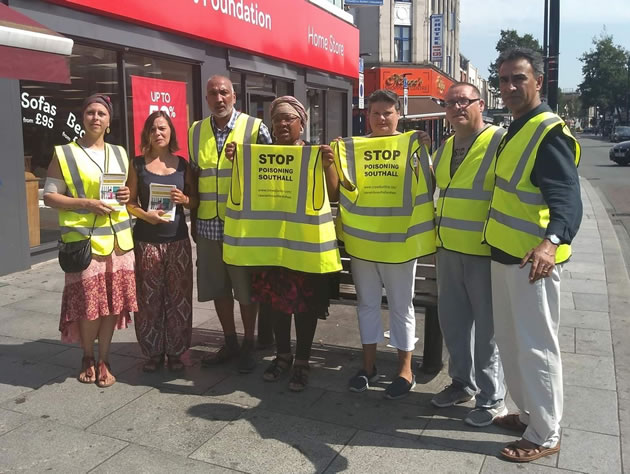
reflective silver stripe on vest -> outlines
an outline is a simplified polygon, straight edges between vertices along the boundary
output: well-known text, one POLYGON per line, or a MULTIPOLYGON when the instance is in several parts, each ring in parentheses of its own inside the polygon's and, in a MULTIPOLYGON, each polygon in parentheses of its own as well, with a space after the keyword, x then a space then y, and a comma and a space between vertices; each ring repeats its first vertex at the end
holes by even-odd
POLYGON ((201 201, 216 201, 217 199, 217 193, 215 192, 203 192, 198 194, 201 201))
POLYGON ((243 140, 243 144, 253 144, 252 139, 253 129, 254 127, 256 122, 256 118, 251 116, 248 116, 245 131, 245 135, 243 140))
POLYGON ((499 145, 503 137, 507 132, 502 128, 498 128, 494 133, 488 146, 473 182, 473 189, 480 191, 483 191, 483 187, 485 179, 499 145))
POLYGON ((204 168, 206 169, 200 169, 199 177, 207 177, 218 176, 219 178, 226 177, 231 177, 232 173, 232 169, 204 168))
POLYGON ((193 129, 192 136, 192 142, 190 145, 190 158, 192 162, 198 165, 198 163, 200 140, 201 127, 202 121, 198 121, 192 125, 193 129))
POLYGON ((440 221, 440 225, 448 228, 460 230, 482 232, 484 227, 484 222, 471 221, 467 220, 453 218, 447 217, 441 217, 440 221))
POLYGON ((415 201, 415 206, 418 206, 429 202, 433 202, 433 197, 426 194, 423 194, 421 195, 416 196, 415 201))
POLYGON ((449 188, 447 193, 445 189, 440 189, 439 196, 441 199, 447 196, 450 198, 466 199, 471 200, 482 200, 489 201, 492 196, 492 191, 479 190, 473 189, 465 189, 449 188))
MULTIPOLYGON (((65 156, 66 161, 70 174, 70 178, 76 190, 78 198, 86 198, 85 189, 84 191, 83 182, 72 150, 72 146, 70 144, 66 144, 61 146, 65 156)), ((73 197, 70 193, 69 195, 73 197)))
POLYGON ((547 127, 553 124, 554 122, 561 123, 561 118, 554 116, 545 120, 538 125, 535 131, 532 135, 520 158, 517 166, 509 182, 511 188, 515 190, 522 177, 530 155, 547 127))
MULTIPOLYGON (((402 206, 396 207, 375 207, 359 206, 354 203, 342 192, 340 194, 340 204, 351 213, 356 215, 367 216, 387 217, 392 216, 407 216, 412 214, 414 204, 420 196, 416 196, 416 200, 413 199, 411 191, 413 170, 405 169, 405 177, 403 187, 403 201, 402 206)), ((346 149, 346 157, 349 171, 351 175, 351 181, 356 184, 356 165, 354 145, 352 138, 345 138, 344 142, 346 149)), ((427 191, 431 187, 427 181, 430 174, 428 155, 425 146, 420 146, 421 155, 419 159, 424 179, 427 185, 427 191)), ((411 144, 418 136, 415 134, 411 134, 409 139, 408 152, 412 149, 411 144)), ((411 155, 408 153, 405 163, 405 168, 409 167, 409 160, 411 155)), ((430 191, 426 192, 427 202, 431 200, 430 191)))
POLYGON ((496 187, 504 191, 515 194, 521 202, 528 204, 535 205, 544 205, 545 203, 544 199, 541 193, 537 192, 532 192, 520 190, 513 186, 506 180, 497 176, 495 183, 496 187))
POLYGON ((226 203, 228 198, 228 194, 218 194, 217 201, 218 202, 222 203, 226 203))
POLYGON ((113 228, 116 233, 119 232, 123 231, 127 229, 131 228, 131 219, 129 218, 123 221, 112 225, 113 228))
POLYGON ((540 238, 544 238, 546 230, 540 227, 536 224, 532 222, 505 214, 493 208, 490 211, 489 218, 493 219, 502 224, 508 227, 540 238))
POLYGON ((257 247, 278 247, 293 250, 306 252, 319 253, 335 250, 337 246, 336 240, 320 243, 312 243, 290 240, 281 238, 259 237, 244 237, 238 238, 226 235, 224 235, 224 243, 234 246, 257 247))
MULTIPOLYGON (((301 192, 298 195, 297 209, 295 213, 269 210, 265 211, 253 211, 251 204, 251 193, 252 173, 251 169, 252 159, 252 152, 251 145, 243 145, 243 177, 244 184, 242 210, 237 210, 230 208, 226 209, 226 215, 235 219, 270 220, 279 220, 296 223, 318 225, 333 221, 331 212, 319 215, 310 215, 306 214, 306 207, 307 191, 301 192)), ((313 146, 303 146, 298 189, 304 190, 308 190, 308 173, 313 146)), ((319 149, 315 160, 320 159, 320 153, 319 149)))
MULTIPOLYGON (((126 174, 127 172, 127 166, 123 158, 120 150, 118 146, 110 145, 111 144, 106 144, 106 145, 109 149, 113 151, 113 153, 116 158, 120 168, 121 172, 126 174)), ((106 171, 109 172, 109 169, 106 171)))
POLYGON ((364 240, 382 243, 403 243, 413 236, 428 232, 434 229, 434 223, 433 220, 421 223, 420 223, 410 227, 405 233, 378 233, 352 227, 342 223, 343 233, 364 240))
POLYGON ((114 234, 114 230, 110 226, 100 227, 95 227, 93 231, 91 226, 89 227, 75 226, 77 227, 64 226, 60 226, 60 230, 62 234, 66 234, 72 232, 76 232, 81 234, 87 238, 90 234, 91 231, 93 236, 106 236, 114 234))

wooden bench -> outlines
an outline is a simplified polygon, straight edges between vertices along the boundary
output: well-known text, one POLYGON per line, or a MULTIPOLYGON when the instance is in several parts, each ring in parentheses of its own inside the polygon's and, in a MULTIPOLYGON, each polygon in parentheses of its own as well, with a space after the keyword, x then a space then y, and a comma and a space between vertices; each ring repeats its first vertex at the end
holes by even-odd
MULTIPOLYGON (((443 366, 442 352, 443 340, 438 318, 437 305, 437 288, 436 271, 434 255, 419 258, 416 267, 415 294, 413 303, 416 310, 423 308, 425 316, 424 327, 424 346, 422 364, 421 368, 426 373, 434 374, 439 372, 443 366)), ((341 242, 339 242, 343 269, 340 275, 339 298, 330 303, 343 304, 356 304, 357 296, 350 268, 350 258, 345 251, 341 242)), ((387 306, 387 297, 383 288, 382 304, 385 309, 387 306)))

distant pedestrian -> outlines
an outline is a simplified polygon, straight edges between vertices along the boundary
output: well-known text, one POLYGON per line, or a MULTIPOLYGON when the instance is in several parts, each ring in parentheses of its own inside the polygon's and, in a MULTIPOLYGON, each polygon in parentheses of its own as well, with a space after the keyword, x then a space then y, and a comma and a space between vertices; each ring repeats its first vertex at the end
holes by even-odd
POLYGON ((570 243, 576 234, 583 216, 577 167, 580 157, 580 146, 561 119, 545 104, 541 103, 539 94, 543 79, 543 60, 539 53, 523 48, 506 50, 498 58, 501 97, 515 118, 498 149, 496 160, 496 179, 484 236, 491 249, 491 275, 495 334, 504 366, 508 389, 520 412, 495 419, 495 424, 523 433, 522 439, 506 446, 500 454, 510 461, 526 462, 556 453, 560 448, 560 425, 563 409, 563 385, 561 355, 558 338, 560 322, 560 277, 563 263, 571 256, 570 243))
POLYGON ((60 329, 62 342, 80 342, 83 350, 82 366, 78 379, 84 383, 96 383, 101 387, 110 387, 117 379, 110 373, 109 352, 114 329, 126 328, 131 319, 130 313, 137 310, 133 244, 130 219, 125 206, 129 199, 129 189, 122 185, 116 192, 117 205, 106 204, 101 199, 101 179, 104 173, 128 174, 129 159, 123 147, 105 143, 104 138, 112 121, 113 111, 110 97, 96 93, 84 100, 82 110, 83 126, 86 134, 75 142, 55 147, 55 154, 49 167, 44 193, 44 204, 59 210, 59 221, 62 242, 69 243, 90 239, 92 257, 88 267, 81 271, 66 273, 61 312, 60 329), (98 363, 95 362, 94 341, 98 338, 98 363))
POLYGON ((149 358, 142 367, 145 372, 153 372, 162 366, 167 355, 169 369, 175 371, 184 369, 180 356, 190 347, 192 330, 192 303, 193 275, 191 246, 184 208, 195 209, 198 203, 195 177, 186 159, 174 154, 178 149, 177 136, 170 117, 162 110, 151 114, 146 120, 140 137, 142 154, 134 158, 127 183, 130 190, 129 211, 138 218, 133 230, 135 243, 137 295, 139 308, 135 315, 135 331, 143 354, 149 358), (150 210, 149 203, 153 184, 174 186, 170 193, 170 199, 175 207, 173 220, 165 219, 163 210, 150 210))

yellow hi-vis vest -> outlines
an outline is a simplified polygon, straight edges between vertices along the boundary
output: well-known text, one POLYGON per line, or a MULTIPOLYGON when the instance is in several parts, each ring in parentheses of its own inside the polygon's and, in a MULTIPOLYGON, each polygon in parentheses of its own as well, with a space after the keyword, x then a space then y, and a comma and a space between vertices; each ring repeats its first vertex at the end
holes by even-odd
MULTIPOLYGON (((550 112, 542 112, 531 119, 499 150, 495 168, 496 180, 488 218, 484 232, 485 241, 491 246, 517 258, 523 258, 527 252, 541 243, 545 236, 550 219, 549 209, 538 187, 531 182, 530 177, 541 141, 554 127, 561 126, 565 135, 575 142, 575 165, 579 164, 581 152, 579 145, 560 117, 550 112)), ((571 249, 568 244, 558 245, 555 258, 556 263, 564 262, 571 256, 571 249)))
POLYGON ((490 247, 484 243, 482 233, 487 216, 494 183, 494 157, 501 139, 506 132, 502 127, 489 126, 477 136, 467 153, 462 163, 451 178, 451 163, 453 154, 454 136, 450 137, 434 154, 433 164, 439 195, 436 211, 437 216, 436 245, 449 250, 471 255, 490 256, 490 247))
MULTIPOLYGON (((124 205, 121 210, 112 211, 109 215, 99 216, 84 209, 64 210, 59 210, 59 225, 63 242, 73 242, 87 239, 91 233, 91 241, 92 253, 103 256, 109 255, 113 252, 116 242, 121 250, 130 250, 134 247, 131 226, 131 219, 124 205)), ((92 161, 84 150, 74 141, 68 144, 54 147, 67 188, 66 194, 71 197, 77 198, 100 199, 100 182, 103 171, 92 161)), ((105 172, 107 172, 110 157, 114 155, 123 173, 127 174, 129 161, 125 149, 119 146, 105 143, 105 172)))
POLYGON ((224 232, 223 259, 228 264, 244 266, 279 266, 299 271, 320 274, 342 270, 331 211, 327 193, 321 153, 318 146, 238 145, 234 163, 234 172, 227 206, 224 232))
POLYGON ((386 137, 361 137, 347 138, 333 143, 336 167, 341 180, 350 184, 351 191, 342 184, 340 188, 339 215, 341 226, 339 238, 344 241, 345 248, 349 255, 360 259, 388 263, 401 263, 435 252, 435 235, 434 210, 428 149, 419 143, 416 131, 403 134, 386 137), (420 175, 416 175, 419 167, 420 175))
MULTIPOLYGON (((232 171, 232 162, 225 158, 223 151, 225 146, 219 155, 210 117, 193 123, 189 130, 189 146, 191 162, 199 167, 198 189, 200 202, 197 211, 197 219, 211 219, 217 217, 224 221, 226 204, 229 191, 232 171)), ((232 142, 243 143, 256 143, 261 120, 240 112, 236 120, 234 127, 228 135, 225 144, 232 142)))

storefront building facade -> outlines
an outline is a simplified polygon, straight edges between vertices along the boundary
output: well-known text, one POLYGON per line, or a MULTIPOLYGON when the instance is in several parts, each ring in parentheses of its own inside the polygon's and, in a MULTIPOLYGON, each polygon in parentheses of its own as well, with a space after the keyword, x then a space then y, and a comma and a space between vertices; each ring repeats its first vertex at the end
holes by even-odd
POLYGON ((313 143, 325 143, 336 137, 351 134, 352 82, 358 75, 358 31, 352 24, 305 0, 259 0, 252 2, 241 0, 132 0, 104 2, 85 0, 8 0, 9 7, 74 40, 74 47, 69 61, 71 84, 54 84, 31 81, 0 80, 0 97, 8 106, 2 119, 13 132, 3 137, 9 142, 0 161, 3 169, 1 180, 24 180, 18 166, 6 167, 5 161, 24 161, 24 170, 35 177, 38 195, 33 194, 34 185, 13 197, 17 207, 24 215, 16 225, 2 230, 3 242, 9 242, 12 249, 1 250, 0 275, 27 268, 35 261, 53 256, 59 234, 56 211, 45 207, 41 198, 46 169, 51 160, 53 147, 77 138, 82 134, 80 107, 84 97, 96 92, 110 95, 114 106, 114 115, 107 141, 125 146, 130 156, 139 154, 139 134, 146 117, 155 110, 166 110, 173 120, 181 148, 180 154, 187 156, 186 131, 192 122, 208 115, 205 94, 206 81, 211 75, 220 74, 231 78, 237 95, 237 109, 260 118, 270 126, 269 104, 277 95, 294 95, 307 106, 310 121, 303 138, 313 143))

